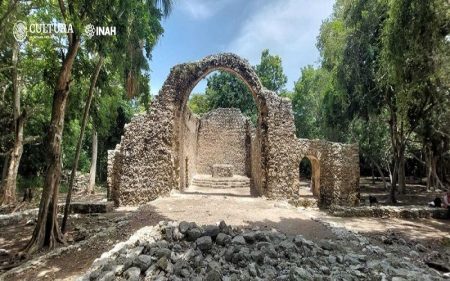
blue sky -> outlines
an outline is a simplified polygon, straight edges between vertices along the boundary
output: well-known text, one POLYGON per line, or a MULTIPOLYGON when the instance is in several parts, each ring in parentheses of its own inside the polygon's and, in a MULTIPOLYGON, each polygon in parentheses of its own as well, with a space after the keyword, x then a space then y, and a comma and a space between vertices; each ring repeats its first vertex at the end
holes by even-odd
MULTIPOLYGON (((253 65, 258 64, 262 50, 268 48, 271 54, 279 55, 282 59, 284 71, 288 77, 287 88, 292 89, 295 81, 299 78, 301 68, 309 64, 318 64, 319 55, 316 45, 317 38, 322 21, 331 14, 334 0, 174 0, 174 9, 169 18, 163 21, 164 34, 153 51, 151 63, 151 94, 157 94, 168 75, 171 67, 177 64, 200 59, 208 55, 223 52, 232 52, 248 60, 253 65)), ((204 90, 205 82, 201 82, 192 92, 200 92, 204 90)))

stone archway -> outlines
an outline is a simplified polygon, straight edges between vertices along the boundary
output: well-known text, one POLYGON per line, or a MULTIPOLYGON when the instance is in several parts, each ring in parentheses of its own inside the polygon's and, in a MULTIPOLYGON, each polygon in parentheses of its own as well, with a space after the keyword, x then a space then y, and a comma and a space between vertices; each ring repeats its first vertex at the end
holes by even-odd
MULTIPOLYGON (((320 160, 315 156, 311 155, 307 155, 303 157, 302 157, 301 161, 303 161, 303 159, 308 159, 309 162, 311 167, 310 189, 310 190, 314 196, 319 198, 320 196, 320 160)), ((302 175, 300 172, 300 178, 302 181, 302 175)))
POLYGON ((150 113, 134 117, 132 121, 125 127, 125 133, 115 151, 108 153, 108 185, 116 205, 138 205, 155 199, 159 196, 168 195, 172 189, 185 187, 195 166, 197 152, 195 143, 197 139, 198 123, 195 116, 187 109, 186 104, 192 90, 199 81, 212 71, 221 70, 230 72, 241 78, 251 91, 259 112, 255 131, 251 138, 251 174, 253 185, 258 194, 271 198, 289 199, 297 197, 299 188, 298 165, 303 155, 311 155, 319 159, 320 175, 320 194, 319 203, 327 206, 332 204, 353 205, 358 202, 359 160, 357 146, 314 140, 298 139, 295 135, 295 128, 291 102, 264 88, 255 72, 247 61, 233 54, 217 54, 198 61, 174 66, 158 95, 152 102, 150 113))
POLYGON ((220 70, 232 73, 242 80, 247 86, 251 93, 258 109, 258 121, 256 125, 254 144, 258 143, 257 147, 253 150, 253 157, 261 160, 255 160, 252 168, 252 172, 258 180, 254 181, 254 188, 263 194, 265 184, 264 163, 262 155, 266 155, 266 139, 267 117, 269 109, 266 103, 267 96, 274 96, 274 93, 264 89, 257 75, 254 70, 247 61, 233 54, 228 53, 209 56, 199 61, 190 63, 181 64, 173 67, 167 79, 164 84, 159 96, 162 102, 172 104, 172 113, 174 117, 172 122, 174 135, 173 142, 174 160, 175 170, 180 170, 176 186, 180 189, 187 187, 195 169, 190 170, 191 175, 185 175, 185 164, 195 168, 196 155, 195 150, 195 144, 192 143, 192 139, 195 139, 193 132, 198 123, 186 105, 193 88, 196 86, 199 81, 213 71, 220 70), (188 163, 179 160, 187 158, 192 160, 188 163))

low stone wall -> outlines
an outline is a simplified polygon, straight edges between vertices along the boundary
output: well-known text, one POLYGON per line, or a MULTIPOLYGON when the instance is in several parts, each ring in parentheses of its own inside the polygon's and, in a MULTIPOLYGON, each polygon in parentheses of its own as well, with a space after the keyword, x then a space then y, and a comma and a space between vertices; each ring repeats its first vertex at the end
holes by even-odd
MULTIPOLYGON (((77 171, 77 172, 74 179, 73 190, 75 192, 86 190, 87 187, 89 183, 89 173, 83 173, 79 171, 77 171)), ((71 174, 71 170, 63 170, 61 174, 61 182, 65 183, 67 186, 69 183, 71 174)))
POLYGON ((446 209, 442 208, 435 208, 420 206, 374 206, 370 207, 366 206, 362 207, 345 207, 335 206, 328 211, 332 215, 342 217, 364 217, 387 218, 397 218, 410 219, 427 218, 446 219, 450 219, 450 211, 446 209))

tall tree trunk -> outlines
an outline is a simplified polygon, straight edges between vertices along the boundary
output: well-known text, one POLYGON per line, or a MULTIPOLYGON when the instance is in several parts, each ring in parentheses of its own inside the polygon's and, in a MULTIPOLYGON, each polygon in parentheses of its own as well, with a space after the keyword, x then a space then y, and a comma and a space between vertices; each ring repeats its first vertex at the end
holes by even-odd
POLYGON ((91 77, 91 81, 87 99, 85 104, 80 133, 77 144, 75 157, 71 173, 71 178, 70 176, 68 191, 64 210, 64 214, 62 222, 61 227, 62 232, 65 233, 66 229, 67 220, 70 207, 71 199, 73 188, 74 180, 78 166, 83 138, 88 119, 90 108, 94 93, 95 88, 99 73, 103 64, 103 60, 104 60, 102 56, 100 56, 95 69, 93 76, 91 77))
POLYGON ((398 203, 397 202, 396 195, 397 184, 398 178, 398 162, 396 159, 392 162, 394 162, 393 167, 392 179, 390 193, 390 202, 394 204, 398 203))
POLYGON ((73 34, 69 41, 69 47, 66 55, 63 60, 61 69, 56 82, 53 98, 52 112, 48 134, 48 143, 46 159, 48 160, 45 179, 39 209, 38 220, 31 239, 28 243, 24 250, 24 254, 31 254, 45 247, 52 248, 58 243, 66 243, 58 225, 57 216, 57 210, 59 186, 61 171, 61 149, 64 123, 65 111, 70 88, 71 76, 72 67, 80 45, 80 39, 73 34))
POLYGON ((405 167, 405 163, 404 148, 400 148, 399 162, 398 173, 398 179, 399 189, 403 195, 404 194, 406 193, 406 186, 405 167))
POLYGON ((0 205, 10 205, 16 203, 16 191, 18 170, 23 151, 23 131, 25 115, 25 112, 21 113, 20 104, 20 80, 17 69, 19 50, 18 42, 15 42, 13 47, 12 62, 13 65, 12 70, 13 90, 14 100, 14 120, 15 128, 14 144, 10 155, 8 169, 5 177, 2 182, 0 198, 0 205))
POLYGON ((390 134, 392 149, 392 155, 393 153, 392 162, 392 176, 390 194, 390 202, 394 204, 397 202, 396 197, 396 193, 398 177, 398 167, 399 163, 398 154, 399 148, 398 146, 399 142, 398 138, 397 115, 396 108, 394 104, 390 104, 390 118, 389 122, 390 134))
POLYGON ((428 191, 433 190, 434 190, 435 183, 434 183, 432 162, 433 156, 433 152, 431 148, 430 148, 428 144, 425 148, 426 168, 426 181, 427 189, 428 191))
POLYGON ((92 154, 90 171, 89 182, 86 192, 87 194, 91 194, 94 193, 95 182, 96 174, 97 158, 98 138, 97 133, 94 128, 92 140, 92 154))

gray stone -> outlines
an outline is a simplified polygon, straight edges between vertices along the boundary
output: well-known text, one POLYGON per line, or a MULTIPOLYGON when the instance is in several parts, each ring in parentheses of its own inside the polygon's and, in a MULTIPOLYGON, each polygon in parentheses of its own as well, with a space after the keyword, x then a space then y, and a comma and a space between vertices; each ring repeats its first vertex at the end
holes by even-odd
POLYGON ((221 281, 222 279, 222 277, 221 273, 217 270, 212 270, 208 272, 205 279, 207 281, 221 281))
POLYGON ((128 269, 124 272, 124 278, 125 276, 126 280, 133 281, 139 281, 141 272, 141 269, 137 267, 132 267, 128 269))
POLYGON ((415 247, 417 251, 422 252, 426 252, 427 250, 428 249, 421 244, 416 244, 415 247))
POLYGON ((219 245, 224 246, 230 243, 231 241, 231 237, 228 235, 223 233, 219 233, 216 238, 216 243, 219 245))
POLYGON ((304 280, 313 280, 313 279, 310 273, 308 273, 305 269, 294 266, 289 271, 289 280, 293 281, 304 280))
POLYGON ((239 245, 245 245, 246 243, 246 242, 243 236, 242 235, 239 235, 235 236, 232 240, 232 244, 239 245))
POLYGON ((179 231, 183 234, 184 234, 188 231, 189 227, 189 223, 185 221, 183 221, 179 223, 179 231))
POLYGON ((155 249, 155 253, 154 253, 157 258, 160 258, 164 256, 164 257, 169 258, 171 257, 171 253, 172 253, 170 249, 165 248, 161 248, 159 249, 155 249))
POLYGON ((211 249, 212 247, 212 240, 210 236, 203 236, 199 238, 196 241, 197 248, 198 248, 203 251, 207 251, 211 249))
POLYGON ((110 281, 114 280, 115 277, 115 273, 112 271, 108 271, 104 273, 102 277, 97 280, 101 281, 110 281))
POLYGON ((208 236, 209 236, 214 239, 216 238, 216 237, 219 233, 219 227, 215 225, 208 225, 204 227, 204 231, 203 235, 208 236))
POLYGON ((135 260, 133 264, 141 269, 142 272, 146 271, 150 266, 152 262, 152 257, 148 255, 139 255, 135 260))
POLYGON ((202 231, 198 228, 193 228, 191 229, 190 229, 186 232, 187 240, 190 241, 194 241, 202 235, 202 231))
POLYGON ((169 263, 168 258, 164 256, 162 257, 158 260, 156 264, 157 268, 158 268, 165 271, 165 269, 166 271, 169 263))
POLYGON ((249 243, 254 243, 256 240, 255 236, 255 232, 247 232, 243 234, 243 236, 246 242, 249 243))

